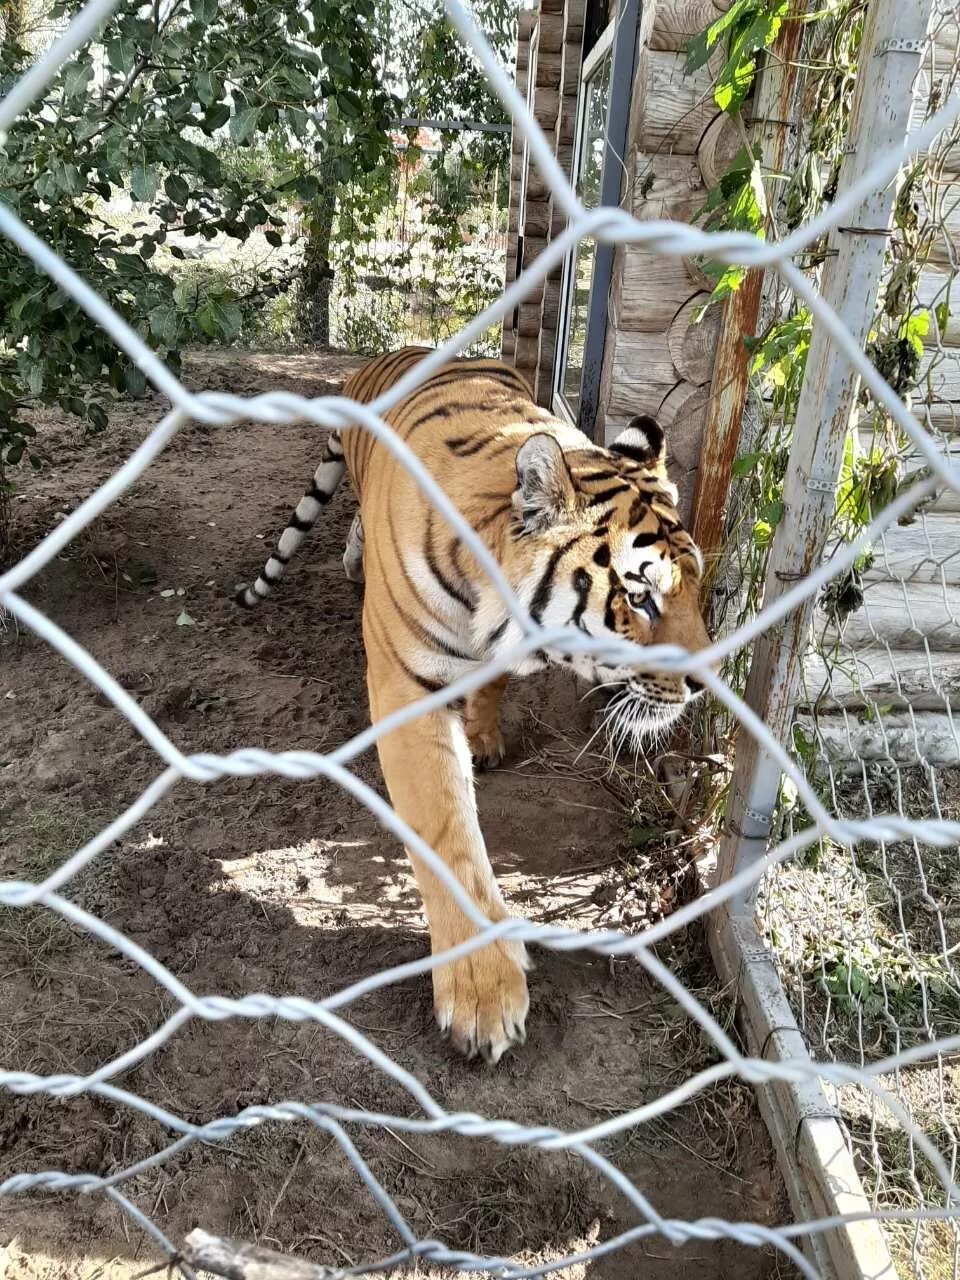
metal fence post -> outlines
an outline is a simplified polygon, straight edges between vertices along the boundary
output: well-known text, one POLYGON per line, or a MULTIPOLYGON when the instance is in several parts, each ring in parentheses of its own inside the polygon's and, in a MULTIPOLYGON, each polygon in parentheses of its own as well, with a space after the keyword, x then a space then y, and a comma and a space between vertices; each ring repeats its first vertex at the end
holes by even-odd
MULTIPOLYGON (((815 323, 784 485, 784 513, 772 546, 765 579, 764 601, 767 605, 820 564, 834 512, 836 486, 860 379, 821 325, 815 323)), ((838 190, 840 195, 864 175, 877 151, 900 144, 908 133, 914 84, 934 0, 872 0, 866 16, 859 69, 838 190)), ((818 1081, 759 1088, 759 1104, 776 1143, 781 1167, 797 1217, 864 1212, 868 1204, 839 1119, 818 1081)), ((754 917, 754 888, 713 913, 709 927, 711 949, 721 977, 735 985, 740 1023, 749 1052, 778 1062, 807 1056, 807 1049, 770 954, 758 933, 754 917)), ((895 183, 869 197, 829 238, 832 250, 823 271, 822 294, 863 346, 873 320, 895 198, 895 183)), ((718 880, 727 879, 742 867, 765 856, 780 784, 780 768, 742 728, 737 739, 734 773, 718 855, 718 880)), ((789 735, 814 603, 809 600, 783 622, 757 638, 744 698, 782 743, 789 735)), ((876 1222, 858 1222, 809 1241, 821 1274, 843 1280, 895 1280, 896 1271, 876 1222)))

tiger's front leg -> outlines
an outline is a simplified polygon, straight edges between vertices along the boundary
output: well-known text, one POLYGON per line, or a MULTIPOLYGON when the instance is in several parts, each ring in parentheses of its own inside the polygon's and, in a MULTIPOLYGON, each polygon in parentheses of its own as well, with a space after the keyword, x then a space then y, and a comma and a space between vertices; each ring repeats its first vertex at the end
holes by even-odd
POLYGON ((505 750, 500 721, 501 704, 509 677, 504 675, 495 679, 467 696, 464 713, 464 725, 472 756, 479 769, 493 768, 501 763, 505 750))
MULTIPOLYGON (((377 744, 382 770, 394 809, 446 863, 473 902, 490 921, 499 921, 508 915, 486 852, 477 813, 469 748, 462 725, 454 713, 444 710, 423 716, 381 738, 377 744)), ((523 1040, 528 1004, 525 949, 521 943, 498 942, 433 970, 434 1008, 439 1027, 468 1058, 478 1052, 495 1064, 510 1046, 523 1040)), ((378 626, 371 626, 365 609, 364 632, 368 663, 368 688, 373 722, 423 696, 423 690, 378 643, 378 626)), ((439 879, 408 849, 423 899, 434 955, 474 937, 477 930, 439 879)))

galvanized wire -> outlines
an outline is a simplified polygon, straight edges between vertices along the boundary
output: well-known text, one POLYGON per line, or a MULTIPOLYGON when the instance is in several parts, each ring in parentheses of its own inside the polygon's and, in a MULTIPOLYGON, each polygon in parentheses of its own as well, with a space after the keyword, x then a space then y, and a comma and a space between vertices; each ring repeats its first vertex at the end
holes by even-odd
MULTIPOLYGON (((817 1275, 796 1239, 836 1227, 836 1217, 777 1228, 716 1219, 677 1220, 666 1217, 593 1144, 665 1114, 718 1081, 735 1076, 752 1084, 820 1078, 840 1089, 855 1088, 908 1139, 912 1158, 938 1190, 937 1203, 876 1210, 874 1216, 918 1222, 949 1217, 958 1191, 952 1152, 945 1157, 895 1093, 880 1083, 911 1065, 960 1051, 960 1036, 925 1036, 880 1060, 768 1062, 744 1056, 728 1033, 656 956, 654 945, 824 839, 841 849, 946 848, 960 840, 960 821, 938 810, 918 815, 896 805, 891 812, 848 813, 833 795, 826 803, 804 766, 779 744, 710 664, 736 652, 839 574, 938 487, 960 492, 960 469, 877 372, 792 259, 897 173, 905 157, 927 147, 960 117, 960 98, 955 97, 894 154, 877 156, 862 183, 784 241, 763 242, 741 233, 706 233, 685 224, 637 221, 620 208, 583 209, 543 135, 460 0, 446 0, 450 18, 478 57, 570 224, 499 299, 370 406, 331 396, 312 400, 284 393, 245 397, 188 391, 114 311, 8 208, 0 206, 0 230, 106 329, 174 408, 118 471, 0 580, 0 604, 52 646, 95 686, 156 752, 164 767, 137 800, 44 881, 0 881, 0 904, 11 908, 44 907, 117 950, 157 982, 176 1002, 176 1012, 142 1042, 88 1074, 47 1076, 0 1070, 0 1088, 23 1095, 100 1096, 151 1117, 172 1134, 170 1144, 106 1177, 49 1170, 14 1175, 0 1185, 0 1196, 32 1191, 101 1193, 109 1196, 188 1274, 173 1240, 120 1188, 199 1141, 216 1141, 261 1124, 308 1123, 330 1133, 399 1237, 397 1253, 330 1274, 359 1274, 415 1258, 512 1277, 537 1275, 597 1258, 638 1238, 658 1232, 670 1242, 729 1239, 751 1246, 774 1246, 807 1278, 817 1275), (692 654, 671 645, 648 648, 587 636, 579 628, 543 629, 513 595, 492 555, 410 450, 392 432, 383 416, 442 363, 480 338, 553 270, 585 235, 613 243, 642 243, 662 253, 772 267, 803 298, 931 473, 887 507, 859 537, 789 592, 707 650, 692 654), (381 721, 332 752, 270 752, 250 746, 223 755, 183 753, 95 658, 18 592, 138 478, 190 418, 226 430, 241 419, 281 425, 304 420, 326 427, 352 426, 369 432, 405 466, 421 490, 490 576, 510 614, 515 642, 498 660, 381 721), (609 930, 583 933, 514 919, 491 923, 481 916, 442 861, 348 766, 383 734, 486 683, 525 653, 547 645, 669 671, 695 673, 781 765, 813 823, 784 839, 759 862, 636 937, 609 930), (327 777, 351 793, 428 865, 479 929, 475 937, 445 953, 382 971, 318 1002, 276 993, 233 998, 196 994, 165 965, 119 930, 63 897, 59 891, 144 816, 183 778, 209 784, 228 776, 327 777), (634 958, 672 996, 715 1046, 721 1060, 645 1106, 577 1133, 520 1125, 503 1118, 448 1112, 421 1083, 341 1016, 346 1007, 368 992, 423 972, 502 938, 634 958), (388 1127, 407 1132, 455 1132, 511 1146, 519 1143, 575 1153, 625 1195, 638 1214, 636 1228, 575 1255, 526 1269, 506 1259, 447 1249, 441 1241, 420 1239, 351 1141, 348 1127, 388 1127), (111 1082, 173 1038, 192 1019, 260 1018, 265 1015, 324 1026, 402 1087, 421 1116, 382 1115, 329 1103, 276 1102, 194 1124, 111 1082)), ((73 50, 94 36, 117 0, 93 0, 0 105, 0 138, 43 89, 73 50)))

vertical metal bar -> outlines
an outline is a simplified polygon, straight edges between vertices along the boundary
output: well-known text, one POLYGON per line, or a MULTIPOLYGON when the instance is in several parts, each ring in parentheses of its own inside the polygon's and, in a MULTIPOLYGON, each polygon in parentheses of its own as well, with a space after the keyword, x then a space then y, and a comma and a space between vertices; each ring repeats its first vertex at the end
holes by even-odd
MULTIPOLYGON (((640 18, 642 9, 640 0, 621 0, 614 19, 617 24, 610 71, 610 87, 605 128, 604 158, 599 204, 619 207, 625 170, 624 160, 635 71, 640 18)), ((606 243, 596 245, 594 268, 590 291, 579 404, 578 425, 590 438, 594 437, 600 390, 609 301, 609 294, 616 246, 606 243)))
MULTIPOLYGON (((814 326, 784 486, 784 513, 773 542, 765 578, 764 601, 770 603, 819 564, 834 512, 836 489, 844 445, 860 380, 821 325, 814 326)), ((876 154, 901 143, 908 132, 913 89, 933 0, 873 0, 868 9, 845 154, 837 193, 847 190, 865 173, 876 154)), ((861 346, 865 344, 873 319, 888 237, 875 232, 890 225, 896 186, 891 184, 869 197, 829 239, 837 254, 824 267, 822 293, 861 346)), ((750 734, 739 731, 734 774, 719 853, 720 879, 764 855, 780 782, 780 767, 761 749, 750 734)), ((778 627, 757 639, 745 697, 779 741, 786 741, 790 728, 814 604, 809 600, 778 627)), ((731 910, 749 911, 750 897, 732 905, 731 910)))

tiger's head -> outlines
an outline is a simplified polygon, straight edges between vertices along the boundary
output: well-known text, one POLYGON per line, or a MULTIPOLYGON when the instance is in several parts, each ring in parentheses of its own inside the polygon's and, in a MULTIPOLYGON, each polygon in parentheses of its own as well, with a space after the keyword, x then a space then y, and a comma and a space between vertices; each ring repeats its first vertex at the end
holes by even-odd
MULTIPOLYGON (((601 453, 596 448, 565 452, 555 435, 540 433, 529 436, 517 452, 517 487, 513 497, 517 546, 535 554, 525 600, 531 615, 545 627, 572 624, 592 636, 612 635, 641 645, 674 644, 694 652, 710 644, 699 602, 702 555, 677 515, 677 491, 666 475, 663 431, 653 418, 638 417, 601 453)), ((609 665, 592 655, 547 651, 546 658, 609 690, 608 725, 614 747, 629 738, 640 740, 665 730, 704 689, 696 677, 623 665, 609 665)))

